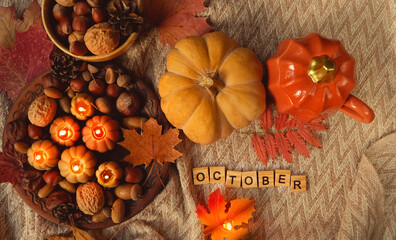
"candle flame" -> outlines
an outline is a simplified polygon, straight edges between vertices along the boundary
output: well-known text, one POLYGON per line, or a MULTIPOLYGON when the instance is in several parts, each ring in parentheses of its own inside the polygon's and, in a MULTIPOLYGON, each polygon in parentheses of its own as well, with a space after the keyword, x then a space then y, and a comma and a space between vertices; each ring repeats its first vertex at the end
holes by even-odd
POLYGON ((98 129, 94 132, 97 134, 101 134, 103 132, 99 129, 98 129))
POLYGON ((36 158, 34 159, 39 160, 43 157, 42 156, 38 154, 37 156, 36 154, 36 158))
POLYGON ((109 179, 109 177, 110 176, 106 175, 105 174, 104 179, 109 179))
POLYGON ((81 107, 79 107, 78 110, 80 112, 85 112, 87 110, 85 108, 81 107))
POLYGON ((231 223, 230 222, 226 222, 223 224, 223 228, 227 230, 231 231, 233 227, 231 223))
POLYGON ((78 170, 79 172, 80 167, 78 165, 74 165, 73 168, 73 170, 77 172, 78 170))
POLYGON ((60 136, 65 136, 67 134, 66 130, 61 130, 59 133, 60 136))

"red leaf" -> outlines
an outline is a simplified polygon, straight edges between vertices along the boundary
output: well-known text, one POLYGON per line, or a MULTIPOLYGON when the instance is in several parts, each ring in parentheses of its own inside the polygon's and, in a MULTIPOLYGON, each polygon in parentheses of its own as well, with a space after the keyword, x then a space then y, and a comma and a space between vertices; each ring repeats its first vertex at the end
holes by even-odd
POLYGON ((290 145, 286 138, 282 132, 279 132, 275 134, 275 140, 278 147, 278 150, 279 152, 286 161, 290 163, 292 162, 292 157, 291 150, 292 150, 290 145))
POLYGON ((277 152, 277 145, 273 136, 274 135, 269 134, 265 134, 264 137, 265 143, 267 147, 268 154, 273 160, 276 156, 277 152))
POLYGON ((307 122, 297 118, 296 121, 296 127, 300 128, 306 126, 307 124, 307 122))
MULTIPOLYGON (((52 43, 47 39, 47 35, 42 26, 40 18, 25 32, 17 32, 15 35, 15 44, 13 49, 11 51, 0 46, 0 83, 2 91, 7 91, 9 98, 15 98, 28 82, 45 70, 48 69, 51 63, 48 56, 52 49, 52 43)), ((38 4, 35 0, 32 4, 38 4)), ((38 6, 38 12, 40 9, 38 6)))
POLYGON ((267 159, 268 161, 267 152, 266 146, 262 138, 258 135, 254 135, 251 139, 253 146, 253 147, 256 152, 256 154, 261 160, 266 166, 267 164, 267 159))
POLYGON ((268 104, 267 103, 265 111, 260 118, 260 125, 263 130, 268 130, 272 127, 273 123, 273 120, 271 106, 268 104))
POLYGON ((199 36, 211 30, 213 28, 208 25, 205 18, 195 16, 205 10, 203 4, 204 0, 146 0, 142 2, 145 15, 145 21, 154 25, 155 25, 159 33, 161 42, 164 46, 168 43, 173 47, 180 40, 188 36, 193 35, 199 36))
POLYGON ((310 121, 307 125, 308 128, 312 130, 321 131, 325 131, 327 128, 327 126, 322 123, 318 122, 317 123, 311 122, 310 121))
POLYGON ((293 117, 287 122, 286 127, 288 129, 294 128, 296 126, 296 122, 297 122, 296 118, 293 117))
POLYGON ((301 137, 307 142, 316 147, 322 147, 322 146, 319 139, 308 129, 306 128, 302 128, 297 130, 301 137))
POLYGON ((303 155, 307 157, 310 157, 309 152, 307 148, 303 139, 299 136, 297 132, 293 131, 290 131, 286 133, 287 140, 293 145, 295 150, 296 150, 303 155))
POLYGON ((11 182, 14 186, 19 183, 22 178, 23 172, 23 168, 21 163, 17 161, 16 157, 18 157, 16 152, 9 141, 7 141, 4 146, 3 151, 5 152, 0 153, 0 183, 7 182, 11 182))
POLYGON ((285 128, 286 128, 287 124, 288 118, 289 115, 281 113, 278 113, 278 115, 275 120, 275 127, 277 130, 281 130, 285 128))

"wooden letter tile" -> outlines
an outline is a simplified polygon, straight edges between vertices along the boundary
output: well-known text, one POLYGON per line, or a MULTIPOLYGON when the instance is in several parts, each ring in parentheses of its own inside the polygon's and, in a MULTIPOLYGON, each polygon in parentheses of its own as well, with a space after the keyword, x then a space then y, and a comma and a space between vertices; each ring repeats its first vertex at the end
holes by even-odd
POLYGON ((257 188, 257 172, 255 171, 249 171, 247 172, 242 172, 242 187, 245 188, 257 188))
POLYGON ((225 183, 226 181, 226 177, 225 173, 226 171, 224 166, 220 167, 210 167, 210 183, 225 183))
POLYGON ((293 175, 291 176, 291 180, 290 191, 293 192, 306 192, 306 176, 304 175, 293 175))
POLYGON ((270 188, 274 187, 274 171, 258 171, 258 184, 259 188, 270 188))
POLYGON ((289 170, 275 170, 275 186, 284 186, 289 187, 290 185, 290 181, 291 171, 289 170))
POLYGON ((193 168, 193 179, 194 185, 208 184, 209 182, 209 168, 207 167, 203 167, 199 168, 193 168))
POLYGON ((231 171, 227 170, 226 185, 226 187, 235 188, 240 188, 241 186, 241 178, 242 172, 236 171, 231 171))

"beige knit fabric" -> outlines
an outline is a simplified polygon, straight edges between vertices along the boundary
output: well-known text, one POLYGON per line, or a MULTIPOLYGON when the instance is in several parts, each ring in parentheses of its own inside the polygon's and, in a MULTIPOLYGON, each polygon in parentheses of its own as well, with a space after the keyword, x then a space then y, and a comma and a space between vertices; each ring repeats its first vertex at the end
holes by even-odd
MULTIPOLYGON (((264 166, 257 158, 250 142, 251 132, 262 132, 257 121, 246 128, 235 132, 228 138, 207 146, 194 144, 187 140, 179 145, 184 155, 170 171, 170 178, 166 188, 153 202, 134 218, 118 226, 100 231, 107 239, 116 234, 116 239, 201 239, 201 226, 195 215, 196 204, 207 202, 209 194, 219 187, 227 200, 243 197, 256 199, 256 211, 248 225, 253 239, 396 239, 396 135, 392 134, 377 142, 381 138, 396 130, 396 37, 396 1, 389 0, 209 0, 207 10, 201 15, 208 16, 215 29, 226 32, 243 46, 252 49, 263 64, 275 51, 282 39, 300 37, 316 31, 326 37, 341 40, 347 50, 357 61, 356 70, 357 86, 353 93, 373 108, 377 118, 370 124, 361 124, 339 112, 325 121, 330 127, 328 131, 319 134, 324 147, 320 149, 309 147, 311 158, 306 158, 293 152, 294 162, 290 164, 278 157, 264 166), (192 167, 221 166, 234 170, 290 169, 293 174, 305 174, 308 179, 308 191, 304 193, 290 193, 289 189, 280 187, 269 189, 225 189, 223 184, 192 186, 192 167)), ((58 226, 43 219, 22 202, 9 184, 1 184, 0 189, 0 239, 42 239, 48 235, 66 232, 66 228, 58 226)), ((147 81, 157 86, 159 78, 165 71, 165 58, 171 47, 161 46, 156 31, 150 31, 143 34, 136 43, 120 60, 122 64, 147 81)), ((0 92, 0 120, 3 121, 6 111, 5 97, 0 92)))

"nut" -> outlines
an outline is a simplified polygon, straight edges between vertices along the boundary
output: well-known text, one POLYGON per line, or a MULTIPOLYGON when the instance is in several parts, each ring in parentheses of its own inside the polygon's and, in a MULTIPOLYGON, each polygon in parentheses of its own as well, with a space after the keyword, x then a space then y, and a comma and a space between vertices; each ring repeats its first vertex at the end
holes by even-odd
POLYGON ((88 51, 84 43, 83 42, 75 41, 71 44, 70 43, 69 49, 71 53, 78 56, 82 56, 86 54, 88 51))
POLYGON ((110 217, 111 213, 111 212, 110 208, 103 208, 101 211, 92 216, 92 222, 97 223, 103 222, 104 221, 110 217))
POLYGON ((88 71, 84 71, 82 74, 84 81, 89 82, 92 80, 92 77, 90 72, 88 71))
POLYGON ((75 4, 76 0, 56 0, 57 3, 65 7, 71 7, 75 4))
POLYGON ((146 118, 140 117, 126 117, 128 118, 124 118, 123 121, 124 127, 128 129, 141 129, 142 127, 143 122, 146 122, 147 120, 146 118))
POLYGON ((19 142, 21 141, 17 142, 14 145, 14 149, 19 152, 23 154, 27 154, 27 152, 30 146, 27 143, 23 142, 19 142))
POLYGON ((130 195, 133 184, 124 184, 117 186, 114 192, 117 197, 124 200, 128 200, 131 199, 131 195, 130 195))
POLYGON ((41 198, 45 198, 54 190, 56 186, 51 185, 47 184, 39 190, 38 195, 41 198))
POLYGON ((131 77, 129 75, 123 74, 121 75, 117 78, 117 84, 119 87, 128 88, 130 84, 131 80, 131 77))
POLYGON ((88 88, 90 92, 91 93, 96 96, 100 96, 104 94, 106 90, 106 84, 103 80, 97 79, 93 79, 89 84, 88 88))
POLYGON ((76 189, 75 184, 69 182, 65 179, 63 180, 58 183, 60 187, 67 191, 71 193, 75 193, 76 191, 76 189))
POLYGON ((42 128, 39 127, 35 125, 31 124, 29 124, 28 127, 28 134, 31 139, 37 140, 41 138, 43 134, 43 132, 42 128))
POLYGON ((83 184, 78 187, 76 193, 76 198, 77 204, 80 210, 84 213, 89 215, 93 215, 98 212, 103 208, 105 202, 104 198, 104 194, 102 188, 95 182, 89 182, 84 184, 83 184))
POLYGON ((52 169, 47 171, 46 171, 43 176, 44 181, 49 185, 55 186, 56 185, 62 180, 62 178, 59 173, 56 169, 52 169))
POLYGON ((120 37, 119 32, 113 29, 109 23, 103 22, 105 23, 100 23, 96 24, 89 28, 84 37, 84 41, 89 51, 96 55, 103 55, 111 52, 116 49, 119 43, 120 37))
POLYGON ((80 1, 76 3, 73 8, 74 13, 78 16, 87 14, 88 13, 91 11, 91 7, 87 4, 88 3, 84 1, 80 1))
POLYGON ((115 98, 119 97, 119 96, 121 93, 121 88, 115 83, 111 83, 113 84, 108 85, 106 91, 107 96, 115 98))
POLYGON ((107 17, 107 14, 105 10, 100 8, 93 8, 92 11, 92 18, 95 23, 99 23, 105 21, 107 17))
POLYGON ((63 32, 61 27, 60 24, 57 24, 55 27, 55 31, 58 36, 58 37, 62 38, 66 38, 67 36, 68 35, 63 32))
POLYGON ((143 179, 144 175, 144 173, 142 169, 138 167, 128 166, 124 171, 125 181, 131 183, 138 183, 143 179))
POLYGON ((83 91, 86 84, 86 82, 80 78, 75 78, 77 79, 72 79, 70 82, 70 88, 75 92, 79 92, 83 91))
POLYGON ((88 18, 84 16, 78 16, 73 19, 72 26, 74 31, 78 31, 79 32, 84 33, 88 30, 90 23, 88 18))
POLYGON ((131 195, 132 200, 137 201, 141 196, 142 190, 142 186, 138 184, 135 184, 131 189, 130 195, 131 195))
POLYGON ((51 87, 47 88, 44 89, 44 94, 49 97, 54 99, 58 99, 62 97, 62 94, 58 89, 51 87))
POLYGON ((105 80, 107 84, 111 84, 115 82, 117 78, 117 74, 115 70, 112 68, 108 68, 106 71, 105 76, 105 80))
POLYGON ((60 19, 65 18, 68 16, 68 9, 65 7, 59 4, 55 4, 53 8, 53 15, 55 19, 59 21, 60 19))
POLYGON ((81 32, 76 31, 72 32, 68 37, 68 41, 70 45, 71 44, 76 41, 83 42, 84 34, 81 32))
POLYGON ((103 1, 104 0, 87 0, 87 3, 92 7, 100 7, 102 5, 103 1))
POLYGON ((64 204, 72 202, 71 196, 66 192, 62 190, 58 190, 51 193, 46 200, 46 206, 48 209, 52 211, 52 210, 61 205, 64 204))
POLYGON ((64 97, 59 100, 59 104, 62 110, 66 113, 70 113, 71 103, 70 99, 69 98, 65 96, 66 97, 64 97))
POLYGON ((54 77, 53 77, 51 73, 47 73, 42 79, 44 88, 47 88, 52 87, 57 89, 61 91, 64 91, 67 85, 58 79, 54 77))
POLYGON ((96 99, 95 104, 96 106, 99 111, 105 114, 110 114, 111 112, 111 105, 109 101, 104 97, 101 97, 96 99))
POLYGON ((105 199, 107 206, 112 206, 115 200, 115 197, 112 191, 106 190, 104 191, 105 199))
POLYGON ((69 88, 67 91, 67 94, 69 98, 73 98, 75 95, 75 91, 74 93, 73 89, 69 88))
POLYGON ((67 35, 71 33, 72 31, 72 22, 70 18, 62 18, 59 23, 60 28, 63 33, 67 35))
POLYGON ((128 92, 124 92, 117 98, 116 105, 117 109, 122 115, 127 116, 131 116, 135 114, 141 107, 142 102, 139 96, 133 91, 126 91, 128 92))
POLYGON ((40 127, 44 127, 51 123, 55 116, 57 108, 57 103, 55 100, 48 97, 44 95, 41 95, 41 96, 35 99, 30 106, 28 112, 28 118, 32 124, 33 124, 40 127))
POLYGON ((112 207, 111 216, 112 219, 114 223, 119 223, 123 221, 125 213, 125 205, 122 199, 117 199, 114 203, 112 207))
POLYGON ((87 67, 89 72, 93 74, 97 73, 98 71, 99 73, 99 68, 95 67, 94 65, 88 64, 87 67))

